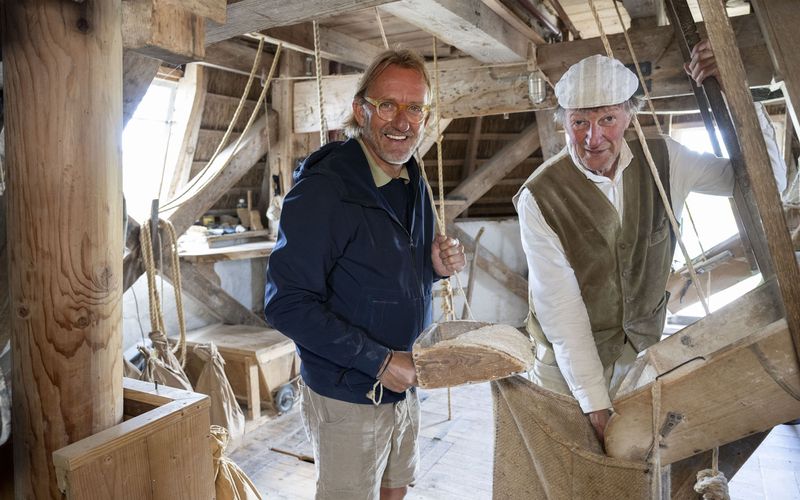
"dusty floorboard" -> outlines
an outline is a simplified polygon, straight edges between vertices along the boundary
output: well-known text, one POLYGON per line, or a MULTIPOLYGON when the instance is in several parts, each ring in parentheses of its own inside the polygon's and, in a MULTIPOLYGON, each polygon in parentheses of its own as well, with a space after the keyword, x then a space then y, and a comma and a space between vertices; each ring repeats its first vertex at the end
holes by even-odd
MULTIPOLYGON (((413 500, 469 499, 480 500, 491 498, 494 430, 492 420, 491 397, 488 384, 479 384, 452 389, 452 420, 447 421, 447 391, 443 389, 420 391, 422 403, 422 421, 420 443, 421 464, 416 484, 409 491, 407 498, 413 500)), ((303 429, 297 405, 289 413, 275 419, 249 434, 240 447, 230 457, 241 466, 267 498, 299 500, 313 498, 315 487, 314 465, 270 450, 271 446, 303 455, 312 454, 303 429)), ((778 426, 732 481, 730 489, 732 500, 800 500, 800 426, 778 426)))

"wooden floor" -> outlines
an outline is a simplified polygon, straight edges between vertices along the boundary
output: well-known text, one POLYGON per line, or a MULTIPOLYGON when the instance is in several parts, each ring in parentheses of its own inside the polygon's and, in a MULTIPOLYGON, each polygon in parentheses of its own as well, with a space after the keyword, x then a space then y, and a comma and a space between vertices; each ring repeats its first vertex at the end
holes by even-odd
MULTIPOLYGON (((490 390, 488 384, 480 384, 452 389, 452 419, 447 421, 447 390, 420 391, 422 414, 420 446, 421 463, 416 484, 409 490, 408 499, 491 499, 493 442, 494 438, 490 390)), ((301 455, 311 455, 311 448, 306 439, 297 405, 289 413, 277 418, 248 435, 242 445, 231 454, 231 458, 243 468, 265 497, 280 499, 310 499, 314 497, 315 474, 314 465, 269 449, 277 448, 301 455)), ((775 428, 756 453, 731 482, 730 491, 733 500, 800 500, 800 426, 781 425, 775 428)))

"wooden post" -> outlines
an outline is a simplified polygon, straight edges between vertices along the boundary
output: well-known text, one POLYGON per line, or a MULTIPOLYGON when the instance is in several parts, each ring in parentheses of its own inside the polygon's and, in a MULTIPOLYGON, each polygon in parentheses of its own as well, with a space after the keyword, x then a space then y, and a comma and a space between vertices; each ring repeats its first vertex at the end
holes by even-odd
POLYGON ((122 258, 122 198, 120 145, 122 122, 122 79, 121 0, 82 2, 42 0, 19 0, 3 3, 3 52, 8 182, 8 228, 13 368, 13 427, 16 498, 60 498, 51 452, 121 422, 122 415, 121 310, 122 258))

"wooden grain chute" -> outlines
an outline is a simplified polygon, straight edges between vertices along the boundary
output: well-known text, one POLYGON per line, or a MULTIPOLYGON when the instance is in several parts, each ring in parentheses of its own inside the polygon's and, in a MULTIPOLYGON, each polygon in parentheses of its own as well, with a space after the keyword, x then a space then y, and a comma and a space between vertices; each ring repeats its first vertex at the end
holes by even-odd
POLYGON ((495 380, 528 370, 533 362, 533 348, 530 340, 527 336, 511 326, 464 320, 433 324, 423 332, 413 346, 413 355, 419 387, 428 389, 433 388, 451 387, 463 384, 495 380))

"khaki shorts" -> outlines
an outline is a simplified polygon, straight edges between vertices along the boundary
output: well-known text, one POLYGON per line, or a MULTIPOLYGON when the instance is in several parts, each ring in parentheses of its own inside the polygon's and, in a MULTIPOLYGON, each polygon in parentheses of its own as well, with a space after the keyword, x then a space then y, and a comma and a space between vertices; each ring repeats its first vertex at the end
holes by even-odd
POLYGON ((393 404, 389 403, 378 405, 349 403, 321 396, 301 383, 301 411, 306 432, 312 444, 317 472, 317 486, 316 499, 378 499, 380 487, 395 488, 407 486, 414 481, 419 455, 417 443, 420 418, 419 401, 415 390, 407 391, 405 400, 393 404))

